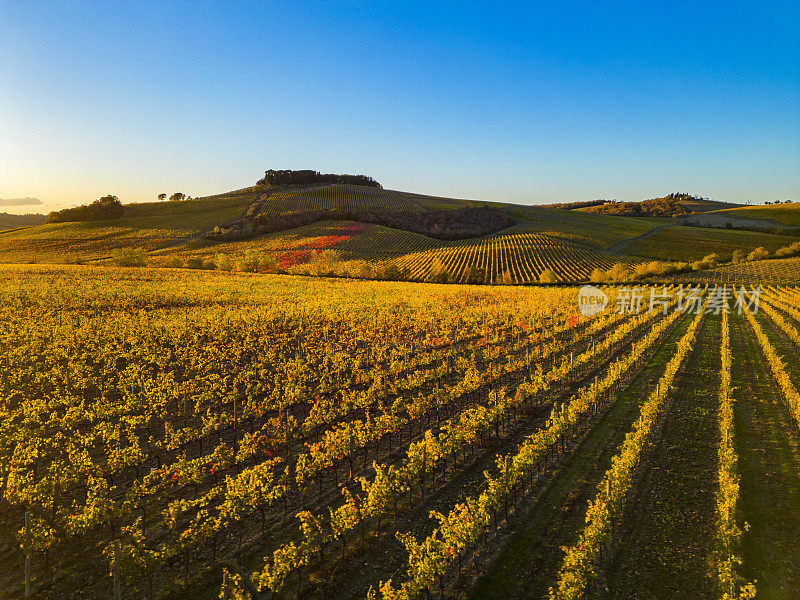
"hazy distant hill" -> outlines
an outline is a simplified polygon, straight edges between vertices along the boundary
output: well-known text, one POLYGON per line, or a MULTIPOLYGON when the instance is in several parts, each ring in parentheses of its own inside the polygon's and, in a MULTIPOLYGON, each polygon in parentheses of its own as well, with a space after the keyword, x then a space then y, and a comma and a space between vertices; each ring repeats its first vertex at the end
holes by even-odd
POLYGON ((36 214, 17 215, 5 213, 0 213, 0 230, 12 229, 19 227, 24 227, 43 224, 46 219, 46 215, 36 214))

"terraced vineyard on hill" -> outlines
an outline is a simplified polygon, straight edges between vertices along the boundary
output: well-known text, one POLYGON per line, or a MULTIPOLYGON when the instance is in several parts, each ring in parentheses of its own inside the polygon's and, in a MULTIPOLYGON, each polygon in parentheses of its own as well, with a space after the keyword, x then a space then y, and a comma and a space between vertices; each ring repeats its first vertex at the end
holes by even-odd
POLYGON ((26 555, 34 594, 46 598, 109 597, 117 574, 123 597, 173 598, 226 596, 230 598, 386 598, 577 598, 608 587, 615 598, 634 598, 654 589, 671 590, 670 597, 746 598, 751 582, 764 597, 779 598, 800 586, 800 396, 799 289, 768 287, 754 316, 755 295, 709 287, 691 300, 686 288, 658 288, 652 310, 633 311, 625 289, 607 288, 609 307, 591 318, 579 315, 575 289, 420 285, 183 271, 31 266, 2 268, 2 376, 0 380, 0 471, 3 481, 0 585, 9 598, 21 597, 26 555), (718 423, 717 411, 727 405, 730 421, 718 423), (726 388, 719 372, 733 377, 726 388))
POLYGON ((606 270, 619 261, 618 257, 605 254, 558 237, 524 231, 524 226, 504 233, 477 240, 455 242, 429 250, 407 254, 397 259, 398 265, 409 269, 413 278, 425 280, 433 278, 442 268, 447 272, 451 281, 464 283, 480 281, 495 283, 520 283, 537 282, 541 273, 550 269, 564 282, 586 281, 594 268, 606 270))
POLYGON ((377 210, 393 212, 422 212, 426 209, 404 193, 370 187, 336 184, 274 193, 269 196, 262 209, 262 214, 327 210, 354 211, 364 211, 377 210))

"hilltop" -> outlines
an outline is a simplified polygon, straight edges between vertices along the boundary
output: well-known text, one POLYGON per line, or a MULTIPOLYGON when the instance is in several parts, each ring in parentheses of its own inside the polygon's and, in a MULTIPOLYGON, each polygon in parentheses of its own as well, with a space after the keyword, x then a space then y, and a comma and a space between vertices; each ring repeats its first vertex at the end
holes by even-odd
POLYGON ((648 199, 640 202, 595 201, 592 206, 584 206, 577 209, 588 212, 626 216, 673 217, 680 217, 692 214, 724 209, 735 208, 741 206, 735 204, 715 201, 685 193, 672 193, 666 196, 648 199))
POLYGON ((220 194, 182 201, 121 204, 118 217, 93 220, 89 211, 69 213, 87 215, 90 220, 47 223, 0 233, 0 262, 81 262, 106 263, 128 252, 128 263, 164 267, 190 267, 424 281, 494 283, 577 282, 605 276, 615 266, 618 278, 637 270, 652 274, 709 267, 752 255, 761 259, 800 240, 800 232, 793 228, 800 214, 800 204, 743 208, 680 193, 635 204, 646 207, 631 215, 627 204, 532 206, 441 197, 383 188, 377 181, 362 175, 321 175, 313 171, 269 171, 256 185, 220 194), (678 212, 677 216, 649 216, 660 212, 678 212), (658 267, 643 267, 654 261, 670 262, 658 267), (311 183, 281 183, 310 177, 311 183), (703 216, 707 223, 692 221, 703 216), (711 262, 701 260, 715 254, 711 262))

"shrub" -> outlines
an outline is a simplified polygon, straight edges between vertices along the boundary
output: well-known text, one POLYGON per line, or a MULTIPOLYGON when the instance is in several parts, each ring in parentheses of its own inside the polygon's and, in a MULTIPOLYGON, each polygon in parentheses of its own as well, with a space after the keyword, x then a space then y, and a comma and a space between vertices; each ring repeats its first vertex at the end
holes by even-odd
POLYGON ((606 271, 599 268, 595 268, 592 272, 590 276, 590 281, 594 283, 602 283, 606 281, 607 277, 606 271))
POLYGON ((610 281, 625 281, 630 279, 630 274, 629 270, 627 266, 621 263, 616 263, 612 268, 607 271, 607 275, 610 281))
POLYGON ((653 271, 656 270, 657 262, 654 261, 650 263, 643 263, 639 264, 634 267, 633 274, 635 278, 642 278, 654 274, 653 271))
POLYGON ((763 260, 769 257, 769 252, 763 247, 758 247, 751 252, 747 257, 747 261, 754 261, 763 260))
POLYGON ((676 263, 672 263, 675 269, 675 272, 680 272, 689 271, 690 267, 689 263, 685 262, 674 262, 676 263))
POLYGON ((450 275, 448 271, 443 269, 434 275, 434 282, 445 284, 450 281, 450 275))
POLYGON ((187 267, 191 269, 203 269, 203 259, 199 257, 189 257, 186 262, 187 267))
POLYGON ((180 268, 184 266, 183 261, 179 256, 174 256, 167 259, 165 265, 170 268, 180 268))
POLYGON ((654 276, 662 276, 672 274, 684 269, 686 267, 686 263, 675 263, 656 261, 652 261, 649 263, 637 265, 634 270, 634 277, 639 278, 654 276))
POLYGON ((380 270, 377 277, 381 279, 397 281, 402 279, 402 273, 400 269, 397 265, 390 263, 380 270))
POLYGON ((558 283, 559 280, 555 272, 551 269, 544 269, 539 275, 539 283, 558 283))
POLYGON ((745 258, 745 252, 740 249, 736 249, 732 254, 731 262, 736 264, 744 262, 745 258))
POLYGON ((121 249, 112 250, 112 259, 118 266, 125 267, 139 267, 146 266, 148 261, 148 256, 145 250, 140 248, 125 248, 121 249))
POLYGON ((796 242, 790 245, 778 249, 775 253, 775 257, 780 258, 788 257, 793 256, 800 255, 800 242, 796 242))
POLYGON ((509 270, 505 270, 502 276, 502 282, 503 284, 510 285, 516 283, 515 279, 509 270))
POLYGON ((232 263, 230 259, 226 254, 222 253, 218 253, 215 255, 214 264, 216 269, 223 271, 230 271, 232 268, 232 263))
POLYGON ((719 254, 711 254, 706 256, 701 260, 693 262, 692 265, 693 270, 697 270, 710 269, 716 267, 721 261, 719 254))
POLYGON ((236 261, 236 270, 243 272, 260 272, 275 271, 277 267, 277 261, 273 257, 251 250, 246 250, 243 258, 236 261))
POLYGON ((435 259, 431 266, 430 271, 430 277, 432 281, 440 283, 448 283, 450 280, 450 274, 445 268, 441 260, 439 259, 435 259))
POLYGON ((485 271, 481 268, 473 266, 469 266, 465 271, 464 275, 466 283, 476 284, 480 284, 485 282, 486 278, 485 271))
POLYGON ((375 271, 372 266, 366 261, 362 260, 358 260, 353 262, 351 269, 353 277, 364 279, 368 279, 374 277, 375 271))
POLYGON ((313 257, 308 264, 308 273, 312 275, 321 276, 334 276, 337 265, 340 263, 338 253, 333 250, 324 250, 313 257))

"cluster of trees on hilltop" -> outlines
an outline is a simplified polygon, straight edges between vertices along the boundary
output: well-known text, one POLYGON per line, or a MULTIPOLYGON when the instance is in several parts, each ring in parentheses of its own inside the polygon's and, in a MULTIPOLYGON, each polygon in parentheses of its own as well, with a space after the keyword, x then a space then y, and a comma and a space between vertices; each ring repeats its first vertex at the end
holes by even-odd
POLYGON ((656 217, 677 217, 689 215, 692 211, 685 206, 682 202, 694 202, 707 200, 703 198, 684 193, 673 193, 663 197, 650 199, 640 202, 618 202, 614 201, 590 208, 592 212, 612 215, 627 216, 656 217))
POLYGON ((333 174, 321 174, 320 172, 311 170, 267 170, 264 177, 257 182, 258 185, 267 186, 292 185, 323 183, 332 183, 358 185, 371 187, 382 188, 380 184, 372 178, 365 175, 333 174))
MULTIPOLYGON (((176 192, 169 196, 169 200, 172 202, 187 200, 191 200, 192 197, 180 192, 176 192)), ((164 201, 167 197, 167 193, 160 193, 157 197, 159 201, 164 201)))
POLYGON ((107 195, 87 205, 64 209, 49 213, 46 223, 55 223, 77 221, 88 221, 114 219, 124 215, 125 210, 117 196, 111 195, 107 195))
POLYGON ((244 239, 267 233, 287 230, 324 220, 339 221, 354 221, 379 225, 413 232, 440 239, 453 240, 477 237, 498 231, 514 224, 513 220, 506 214, 498 209, 485 207, 466 207, 458 210, 423 213, 401 212, 361 212, 334 210, 324 210, 289 213, 279 215, 263 214, 253 219, 241 221, 227 228, 217 228, 206 236, 211 239, 225 241, 244 239))

